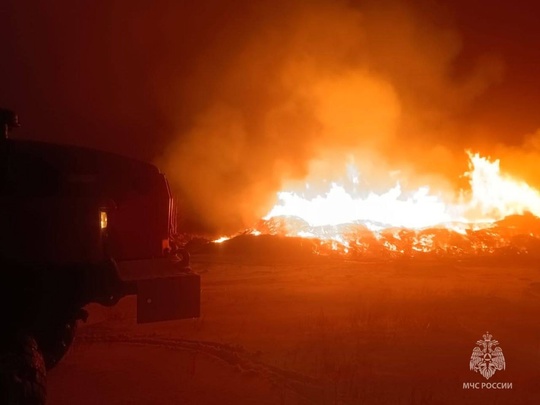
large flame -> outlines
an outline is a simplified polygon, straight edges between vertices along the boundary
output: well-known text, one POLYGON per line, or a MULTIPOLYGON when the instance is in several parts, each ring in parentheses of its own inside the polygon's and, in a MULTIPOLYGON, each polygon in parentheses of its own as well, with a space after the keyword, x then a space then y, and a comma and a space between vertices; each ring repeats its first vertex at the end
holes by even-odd
MULTIPOLYGON (((278 193, 278 202, 265 217, 266 220, 277 217, 293 217, 300 218, 312 226, 325 226, 360 222, 365 224, 384 228, 399 227, 418 229, 453 223, 476 225, 495 222, 509 215, 522 214, 527 211, 540 215, 540 193, 525 183, 514 179, 501 173, 499 160, 492 161, 477 154, 468 153, 470 171, 464 174, 469 178, 471 189, 467 194, 463 192, 453 201, 445 201, 442 195, 430 194, 430 188, 426 186, 405 193, 399 184, 382 194, 370 193, 365 197, 360 197, 358 190, 347 190, 343 185, 332 183, 330 189, 323 194, 311 199, 302 197, 303 191, 283 191, 278 193)), ((310 188, 310 184, 306 184, 306 189, 310 188)))
MULTIPOLYGON (((453 249, 460 243, 449 234, 444 237, 431 231, 435 228, 463 235, 490 227, 494 223, 512 215, 522 215, 528 212, 540 217, 540 192, 527 184, 501 172, 499 160, 493 160, 468 152, 470 170, 464 175, 469 179, 470 190, 462 190, 451 198, 430 191, 430 187, 426 186, 413 190, 403 190, 399 182, 387 191, 379 194, 359 189, 357 170, 353 166, 349 171, 350 181, 346 184, 331 183, 328 189, 313 197, 306 196, 313 193, 312 185, 306 183, 303 189, 278 192, 278 202, 251 233, 255 235, 265 233, 306 238, 313 238, 331 243, 330 248, 347 252, 351 248, 374 246, 374 240, 388 251, 404 253, 406 249, 403 245, 406 238, 410 249, 421 252, 429 252, 436 249, 442 237, 445 245, 444 250, 453 249)), ((493 240, 489 247, 484 236, 475 235, 474 250, 489 250, 494 248, 493 240)), ((229 238, 221 238, 215 242, 222 242, 229 238)), ((505 244, 497 240, 496 247, 505 244)))

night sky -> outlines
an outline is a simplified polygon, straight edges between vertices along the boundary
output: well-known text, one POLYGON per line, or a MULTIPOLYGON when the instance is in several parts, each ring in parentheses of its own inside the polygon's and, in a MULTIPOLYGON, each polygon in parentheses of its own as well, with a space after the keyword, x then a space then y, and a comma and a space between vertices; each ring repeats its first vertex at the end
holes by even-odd
MULTIPOLYGON (((534 134, 540 129, 540 29, 538 25, 539 7, 530 2, 455 1, 437 5, 427 1, 410 2, 384 1, 202 2, 155 1, 146 6, 134 1, 95 1, 91 2, 4 0, 0 6, 2 106, 17 110, 22 126, 14 136, 99 148, 158 163, 200 216, 208 218, 207 226, 213 229, 233 229, 263 214, 286 179, 306 177, 312 158, 337 157, 344 150, 358 151, 361 161, 377 160, 385 170, 410 165, 419 173, 436 172, 449 177, 458 158, 465 160, 463 150, 468 147, 509 156, 508 161, 523 161, 521 152, 536 156, 540 146, 534 134), (435 162, 449 162, 446 168, 435 162)), ((517 171, 535 181, 539 176, 531 167, 517 171)))

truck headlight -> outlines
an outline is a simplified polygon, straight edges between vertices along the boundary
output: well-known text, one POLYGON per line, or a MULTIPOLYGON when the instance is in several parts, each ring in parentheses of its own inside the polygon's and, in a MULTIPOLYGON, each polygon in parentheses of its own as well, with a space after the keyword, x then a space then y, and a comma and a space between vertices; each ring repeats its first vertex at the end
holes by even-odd
POLYGON ((100 211, 100 226, 101 230, 105 230, 107 227, 108 221, 107 216, 107 212, 105 211, 100 211))

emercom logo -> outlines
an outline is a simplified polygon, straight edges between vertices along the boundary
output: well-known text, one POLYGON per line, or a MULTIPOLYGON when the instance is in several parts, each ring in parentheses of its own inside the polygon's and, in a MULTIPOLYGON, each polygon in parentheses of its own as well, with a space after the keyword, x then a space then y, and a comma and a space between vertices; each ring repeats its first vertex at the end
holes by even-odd
MULTIPOLYGON (((488 331, 483 335, 483 339, 477 341, 470 358, 469 366, 470 370, 480 374, 488 381, 498 371, 506 370, 506 361, 501 347, 499 347, 499 343, 488 331)), ((512 382, 463 382, 463 389, 473 389, 477 390, 486 389, 493 389, 497 390, 502 389, 513 389, 512 382)))
POLYGON ((501 348, 497 347, 500 343, 496 340, 492 339, 493 336, 487 331, 483 336, 483 340, 479 340, 476 342, 477 346, 473 350, 470 361, 470 370, 478 372, 488 380, 494 375, 496 371, 500 371, 506 369, 506 362, 501 348))

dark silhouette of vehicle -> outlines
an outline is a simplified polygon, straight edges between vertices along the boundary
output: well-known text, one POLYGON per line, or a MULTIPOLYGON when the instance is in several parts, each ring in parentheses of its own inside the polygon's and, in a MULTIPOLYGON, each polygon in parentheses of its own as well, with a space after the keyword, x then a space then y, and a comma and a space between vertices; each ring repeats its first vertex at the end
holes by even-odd
POLYGON ((78 320, 86 320, 87 314, 83 307, 90 303, 113 305, 126 295, 137 294, 137 322, 145 322, 198 317, 200 309, 200 277, 190 271, 188 253, 174 245, 176 216, 170 190, 165 177, 151 164, 109 153, 84 148, 8 138, 10 130, 18 125, 16 114, 0 109, 0 246, 0 404, 40 404, 45 402, 45 375, 64 355, 72 342, 78 320))

